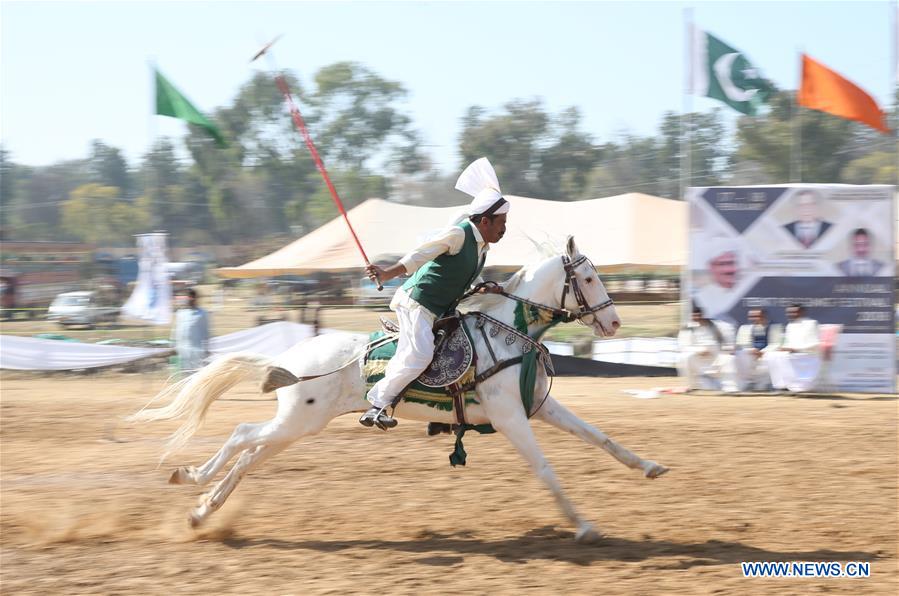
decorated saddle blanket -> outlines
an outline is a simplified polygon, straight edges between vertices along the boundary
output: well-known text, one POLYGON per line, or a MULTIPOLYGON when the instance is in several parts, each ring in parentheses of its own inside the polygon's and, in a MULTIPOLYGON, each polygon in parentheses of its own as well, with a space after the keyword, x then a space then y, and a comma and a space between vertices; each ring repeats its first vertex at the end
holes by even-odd
MULTIPOLYGON (((431 366, 404 392, 404 401, 423 404, 446 411, 453 411, 453 401, 447 385, 469 383, 475 379, 475 363, 471 339, 464 325, 461 325, 439 342, 431 366)), ((366 391, 383 378, 389 360, 396 354, 397 340, 378 346, 368 354, 364 363, 364 373, 366 384, 366 391)), ((478 403, 475 390, 465 392, 464 397, 467 404, 478 403)), ((374 341, 387 335, 381 330, 370 334, 369 340, 374 341)))

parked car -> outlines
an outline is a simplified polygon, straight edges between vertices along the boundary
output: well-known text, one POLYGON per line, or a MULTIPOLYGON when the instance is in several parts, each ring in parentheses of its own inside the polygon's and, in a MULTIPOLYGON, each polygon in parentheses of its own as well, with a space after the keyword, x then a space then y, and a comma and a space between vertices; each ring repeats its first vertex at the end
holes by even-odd
POLYGON ((59 294, 48 308, 47 320, 54 321, 64 327, 79 325, 92 327, 100 323, 115 323, 118 319, 121 310, 115 303, 114 295, 110 292, 92 291, 76 291, 59 294))

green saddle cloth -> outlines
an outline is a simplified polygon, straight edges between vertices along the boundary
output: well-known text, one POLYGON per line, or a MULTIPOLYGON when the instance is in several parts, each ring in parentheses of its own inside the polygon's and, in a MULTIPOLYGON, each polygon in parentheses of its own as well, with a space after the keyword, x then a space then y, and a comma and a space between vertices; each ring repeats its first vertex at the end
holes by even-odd
MULTIPOLYGON (((415 380, 404 394, 404 401, 422 404, 445 411, 453 411, 452 397, 445 387, 428 387, 415 380)), ((383 378, 389 360, 395 355, 398 341, 394 340, 371 351, 365 359, 364 368, 366 391, 383 378)), ((473 380, 475 376, 475 367, 471 365, 458 382, 465 384, 473 380)), ((476 392, 472 390, 465 392, 464 397, 466 404, 477 404, 476 392)), ((369 341, 375 341, 387 335, 382 331, 370 333, 369 341)))

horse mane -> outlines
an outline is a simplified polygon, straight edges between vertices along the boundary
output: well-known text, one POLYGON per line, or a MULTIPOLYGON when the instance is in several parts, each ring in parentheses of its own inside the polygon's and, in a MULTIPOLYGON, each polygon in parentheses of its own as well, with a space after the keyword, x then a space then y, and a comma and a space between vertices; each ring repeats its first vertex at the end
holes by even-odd
MULTIPOLYGON (((509 293, 515 294, 522 283, 527 273, 541 264, 548 258, 563 254, 560 249, 547 241, 540 242, 526 235, 528 239, 533 243, 538 252, 543 258, 539 261, 527 264, 514 273, 505 283, 501 284, 504 290, 509 293)), ((463 312, 474 311, 487 311, 504 302, 504 297, 493 294, 476 294, 459 303, 460 308, 463 312)))

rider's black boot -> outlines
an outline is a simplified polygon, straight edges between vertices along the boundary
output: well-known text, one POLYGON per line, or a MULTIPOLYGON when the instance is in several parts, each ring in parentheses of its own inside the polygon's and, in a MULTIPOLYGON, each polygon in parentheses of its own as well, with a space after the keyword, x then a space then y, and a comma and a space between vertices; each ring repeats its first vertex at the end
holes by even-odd
POLYGON ((383 408, 374 406, 360 417, 359 422, 364 426, 369 427, 376 426, 382 430, 386 430, 397 426, 397 420, 386 413, 386 407, 383 408))

